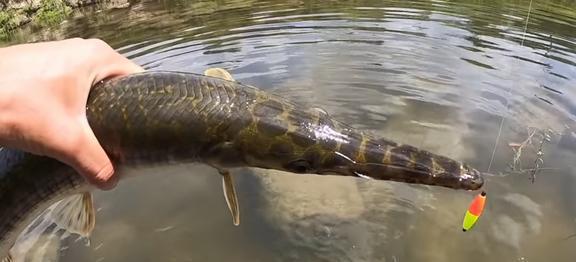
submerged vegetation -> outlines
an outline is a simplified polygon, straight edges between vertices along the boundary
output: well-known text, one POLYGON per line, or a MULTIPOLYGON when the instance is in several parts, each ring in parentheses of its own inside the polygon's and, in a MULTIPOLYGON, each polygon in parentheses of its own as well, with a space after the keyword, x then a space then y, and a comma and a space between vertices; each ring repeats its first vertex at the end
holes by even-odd
POLYGON ((510 165, 511 172, 520 174, 529 173, 531 182, 534 183, 537 174, 540 170, 545 169, 551 169, 549 168, 543 168, 544 161, 543 159, 544 155, 543 148, 545 143, 551 142, 551 136, 553 132, 551 130, 539 131, 537 129, 533 129, 527 133, 529 133, 528 137, 521 143, 509 143, 508 146, 513 150, 514 154, 512 162, 510 165), (523 149, 530 150, 533 155, 533 165, 530 169, 525 169, 522 167, 521 158, 523 154, 523 149), (535 136, 538 133, 539 142, 535 142, 535 136))
POLYGON ((0 37, 1 39, 3 35, 4 37, 12 28, 16 26, 14 23, 13 18, 13 14, 10 12, 4 11, 0 11, 0 37))
POLYGON ((105 2, 108 0, 0 0, 0 40, 8 37, 14 29, 25 24, 32 23, 39 26, 52 26, 57 25, 64 21, 72 12, 73 8, 85 5, 98 3, 99 2, 105 2))
POLYGON ((44 0, 42 5, 36 13, 34 19, 38 24, 43 25, 55 25, 60 23, 71 13, 72 9, 61 0, 44 0))
POLYGON ((7 9, 7 10, 2 9, 1 11, 0 9, 0 39, 4 38, 5 37, 14 29, 20 25, 25 22, 19 19, 19 14, 18 10, 11 9, 7 9))

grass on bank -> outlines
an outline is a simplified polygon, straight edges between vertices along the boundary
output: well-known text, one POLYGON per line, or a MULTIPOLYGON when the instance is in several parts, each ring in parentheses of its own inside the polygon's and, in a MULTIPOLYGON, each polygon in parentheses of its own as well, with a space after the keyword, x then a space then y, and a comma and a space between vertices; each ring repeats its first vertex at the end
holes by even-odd
POLYGON ((39 8, 34 8, 30 5, 22 9, 8 9, 0 10, 0 40, 5 39, 10 36, 11 32, 19 26, 29 21, 30 21, 36 25, 43 26, 53 26, 59 24, 67 18, 71 14, 72 10, 63 0, 43 0, 39 8))

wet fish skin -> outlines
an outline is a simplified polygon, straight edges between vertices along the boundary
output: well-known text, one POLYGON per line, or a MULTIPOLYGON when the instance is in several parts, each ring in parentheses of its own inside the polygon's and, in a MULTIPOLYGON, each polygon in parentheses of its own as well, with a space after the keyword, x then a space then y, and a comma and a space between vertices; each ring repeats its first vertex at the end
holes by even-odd
MULTIPOLYGON (((237 167, 251 167, 282 170, 287 172, 368 177, 373 179, 442 186, 457 189, 473 190, 481 187, 484 181, 478 172, 457 161, 410 146, 400 144, 362 132, 332 118, 324 111, 294 103, 256 88, 217 78, 187 73, 151 71, 103 82, 92 89, 87 104, 87 116, 91 127, 120 175, 125 167, 176 162, 201 162, 222 170, 237 167)), ((11 238, 36 214, 51 204, 68 195, 91 189, 84 179, 69 167, 55 160, 5 148, 0 153, 0 258, 7 253, 11 238)))
POLYGON ((70 167, 51 158, 31 154, 18 150, 0 147, 0 261, 8 255, 8 251, 21 232, 41 213, 51 205, 67 196, 91 190, 92 188, 83 177, 78 174, 70 167))
POLYGON ((149 72, 112 81, 95 89, 89 99, 88 120, 99 140, 115 163, 132 164, 172 161, 181 162, 204 162, 219 168, 225 168, 246 166, 282 170, 295 173, 326 174, 369 177, 373 179, 442 186, 457 189, 475 190, 482 186, 483 180, 479 172, 455 160, 407 145, 400 144, 362 132, 332 118, 322 110, 305 107, 259 89, 231 81, 188 73, 166 72, 149 72))

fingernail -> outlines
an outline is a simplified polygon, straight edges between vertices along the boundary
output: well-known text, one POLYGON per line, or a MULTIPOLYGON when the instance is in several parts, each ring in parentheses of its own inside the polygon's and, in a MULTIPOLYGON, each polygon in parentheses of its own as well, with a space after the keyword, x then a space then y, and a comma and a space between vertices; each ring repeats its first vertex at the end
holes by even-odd
POLYGON ((118 180, 116 175, 114 173, 114 169, 112 165, 108 164, 98 172, 95 178, 96 178, 95 184, 101 189, 104 190, 110 190, 114 188, 117 184, 118 180))

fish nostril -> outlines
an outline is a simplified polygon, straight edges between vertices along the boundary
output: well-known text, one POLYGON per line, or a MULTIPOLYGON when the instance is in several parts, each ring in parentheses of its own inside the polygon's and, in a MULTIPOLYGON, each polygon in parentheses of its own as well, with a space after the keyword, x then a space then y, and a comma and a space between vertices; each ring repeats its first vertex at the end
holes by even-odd
POLYGON ((306 173, 310 171, 311 170, 311 166, 310 162, 307 161, 302 159, 298 159, 300 160, 296 160, 289 163, 286 168, 290 171, 297 173, 306 173))
POLYGON ((297 166, 294 168, 294 172, 295 171, 298 173, 305 173, 307 170, 307 168, 303 166, 297 166))

